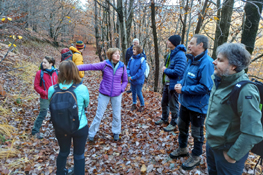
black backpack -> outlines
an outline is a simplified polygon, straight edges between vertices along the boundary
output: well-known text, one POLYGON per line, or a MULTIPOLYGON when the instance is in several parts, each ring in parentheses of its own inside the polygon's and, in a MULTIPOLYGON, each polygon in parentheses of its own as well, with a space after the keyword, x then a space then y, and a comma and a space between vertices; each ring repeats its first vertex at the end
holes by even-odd
MULTIPOLYGON (((239 94, 241 90, 246 84, 250 83, 256 85, 260 93, 260 104, 259 108, 260 108, 262 114, 261 118, 261 122, 263 126, 263 112, 262 108, 263 100, 263 83, 252 78, 252 81, 246 80, 238 82, 234 87, 229 95, 229 98, 231 106, 234 112, 237 114, 237 101, 239 94)), ((260 156, 259 161, 258 159, 257 165, 260 161, 260 164, 262 164, 263 152, 263 141, 261 141, 261 142, 255 145, 254 146, 251 150, 251 152, 260 156)), ((255 167, 256 168, 257 164, 255 167)))
POLYGON ((66 90, 62 90, 60 89, 58 84, 57 83, 54 87, 55 92, 53 93, 51 98, 49 107, 51 114, 51 120, 53 124, 55 131, 61 134, 69 135, 74 133, 74 132, 78 130, 80 122, 78 112, 78 107, 76 95, 73 90, 76 89, 78 85, 73 84, 70 88, 66 90))

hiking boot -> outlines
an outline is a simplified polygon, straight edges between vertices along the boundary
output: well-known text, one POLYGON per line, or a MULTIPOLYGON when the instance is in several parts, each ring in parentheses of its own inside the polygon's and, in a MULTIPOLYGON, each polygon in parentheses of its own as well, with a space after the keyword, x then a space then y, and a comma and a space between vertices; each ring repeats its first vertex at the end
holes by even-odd
POLYGON ((169 132, 175 130, 176 128, 177 127, 170 124, 168 126, 163 128, 165 132, 169 132))
POLYGON ((67 168, 64 169, 65 175, 74 175, 74 168, 66 169, 67 168))
POLYGON ((131 88, 130 90, 127 90, 126 93, 132 93, 132 92, 131 88))
POLYGON ((94 137, 88 137, 88 141, 90 142, 94 142, 94 137))
POLYGON ((176 158, 189 156, 189 153, 187 148, 179 148, 181 147, 178 148, 168 155, 173 159, 175 159, 176 158))
POLYGON ((191 154, 189 158, 182 164, 182 169, 187 170, 192 170, 196 166, 200 165, 201 160, 200 156, 195 156, 191 154))
POLYGON ((118 141, 119 139, 119 134, 114 134, 114 141, 118 141))
POLYGON ((39 139, 43 139, 43 135, 39 132, 34 135, 35 137, 35 138, 39 139))
POLYGON ((168 122, 161 119, 159 121, 155 122, 155 125, 159 125, 164 124, 162 123, 168 124, 168 122))
POLYGON ((138 112, 143 112, 144 108, 144 106, 140 106, 140 109, 139 107, 138 112))
POLYGON ((131 111, 135 111, 133 110, 137 109, 136 104, 133 104, 131 108, 131 111))

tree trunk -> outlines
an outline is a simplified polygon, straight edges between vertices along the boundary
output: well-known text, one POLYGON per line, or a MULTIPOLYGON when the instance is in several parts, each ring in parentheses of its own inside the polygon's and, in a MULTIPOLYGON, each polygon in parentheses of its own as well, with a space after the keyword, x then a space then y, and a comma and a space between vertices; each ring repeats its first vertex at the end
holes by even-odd
MULTIPOLYGON (((216 33, 215 36, 213 52, 212 57, 214 59, 216 59, 216 51, 217 47, 221 45, 226 42, 229 34, 229 30, 231 21, 232 12, 233 10, 234 0, 225 0, 223 4, 221 13, 220 22, 219 26, 217 25, 216 33)), ((218 5, 217 3, 217 6, 220 6, 220 4, 218 5)))
POLYGON ((133 16, 133 10, 134 12, 133 8, 134 10, 133 6, 134 0, 130 0, 128 13, 127 26, 126 24, 127 28, 127 37, 128 35, 127 39, 127 43, 131 43, 131 39, 130 35, 131 31, 130 33, 131 29, 133 16))
MULTIPOLYGON (((188 8, 188 0, 186 0, 185 10, 184 21, 182 21, 183 26, 181 38, 182 38, 181 43, 184 44, 184 40, 186 29, 187 16, 188 8)), ((181 15, 180 16, 181 18, 181 15)))
POLYGON ((97 6, 97 2, 96 0, 94 1, 95 3, 95 31, 96 43, 97 53, 99 56, 100 61, 103 61, 101 54, 101 48, 99 43, 100 39, 98 28, 98 13, 97 6))
POLYGON ((154 40, 155 56, 155 75, 154 80, 155 78, 154 87, 154 92, 157 92, 158 90, 159 73, 159 56, 158 47, 157 34, 155 18, 155 4, 154 0, 151 0, 151 18, 152 22, 153 36, 154 40))
MULTIPOLYGON (((191 20, 192 13, 190 12, 189 16, 189 20, 187 32, 186 37, 186 42, 185 47, 187 48, 189 38, 188 40, 188 38, 191 26, 191 24, 192 18, 191 20)), ((193 4, 193 0, 191 0, 190 9, 192 9, 193 4)))
POLYGON ((124 61, 126 48, 127 48, 126 30, 125 21, 125 19, 123 11, 123 2, 122 0, 118 0, 117 3, 117 11, 119 18, 120 23, 121 37, 122 54, 122 61, 124 61))
POLYGON ((253 2, 255 5, 251 4, 252 0, 247 0, 245 7, 245 13, 246 17, 244 25, 244 27, 241 38, 241 43, 245 44, 246 45, 246 49, 252 54, 254 47, 257 34, 260 19, 260 15, 262 12, 262 3, 259 3, 263 1, 261 0, 253 0, 253 2), (255 4, 256 5, 258 6, 256 8, 255 4))
POLYGON ((198 34, 200 31, 201 27, 203 23, 204 18, 206 14, 206 10, 208 2, 208 0, 205 0, 203 8, 201 13, 199 13, 198 17, 198 21, 197 26, 195 32, 195 34, 198 34))

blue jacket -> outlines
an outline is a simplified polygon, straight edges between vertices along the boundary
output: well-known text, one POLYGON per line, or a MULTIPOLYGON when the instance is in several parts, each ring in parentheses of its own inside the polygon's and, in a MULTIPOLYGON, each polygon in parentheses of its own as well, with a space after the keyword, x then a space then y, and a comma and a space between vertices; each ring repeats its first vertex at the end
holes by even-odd
MULTIPOLYGON (((170 65, 169 67, 165 69, 164 74, 165 74, 169 77, 170 81, 170 82, 169 86, 170 90, 174 90, 174 87, 176 83, 177 85, 177 81, 182 79, 184 72, 186 67, 187 59, 185 55, 186 49, 184 45, 178 45, 175 49, 171 51, 170 56, 170 65)), ((169 54, 168 54, 166 59, 165 64, 166 66, 169 56, 169 54)))
MULTIPOLYGON (((89 102, 89 94, 88 90, 86 86, 81 84, 81 85, 78 86, 74 91, 76 95, 77 99, 79 115, 80 124, 79 125, 79 130, 87 125, 87 117, 86 117, 84 108, 86 108, 88 106, 89 102)), ((63 90, 64 90, 63 88, 69 89, 72 85, 74 83, 68 84, 63 84, 59 83, 59 88, 63 90)), ((55 92, 54 87, 55 86, 51 86, 48 91, 48 98, 50 101, 50 97, 51 99, 53 93, 55 92)))
MULTIPOLYGON (((125 64, 128 65, 129 60, 133 55, 133 45, 127 49, 125 57, 125 64)), ((145 53, 144 49, 143 52, 144 53, 141 53, 144 58, 147 59, 145 53)))
POLYGON ((214 71, 213 59, 209 56, 207 54, 207 49, 206 51, 199 55, 195 57, 191 55, 187 55, 188 59, 188 64, 184 74, 183 79, 177 83, 182 85, 182 87, 180 97, 180 103, 189 110, 204 114, 207 114, 209 95, 210 97, 210 92, 213 86, 213 82, 211 78, 212 75, 214 71))
POLYGON ((127 71, 128 77, 131 77, 131 84, 136 85, 142 85, 144 83, 145 77, 144 73, 146 68, 146 62, 145 58, 144 60, 141 64, 141 58, 142 58, 141 54, 137 54, 139 55, 133 55, 130 59, 127 66, 127 71))

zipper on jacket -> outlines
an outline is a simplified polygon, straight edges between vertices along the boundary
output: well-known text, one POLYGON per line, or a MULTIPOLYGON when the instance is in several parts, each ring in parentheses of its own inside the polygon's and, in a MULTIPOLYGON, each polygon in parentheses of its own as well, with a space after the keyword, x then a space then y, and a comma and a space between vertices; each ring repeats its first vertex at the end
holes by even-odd
POLYGON ((116 73, 119 68, 117 68, 115 74, 114 71, 113 67, 111 67, 113 70, 113 76, 112 80, 112 84, 111 88, 112 86, 111 90, 110 97, 112 96, 112 92, 113 88, 114 77, 116 73))

